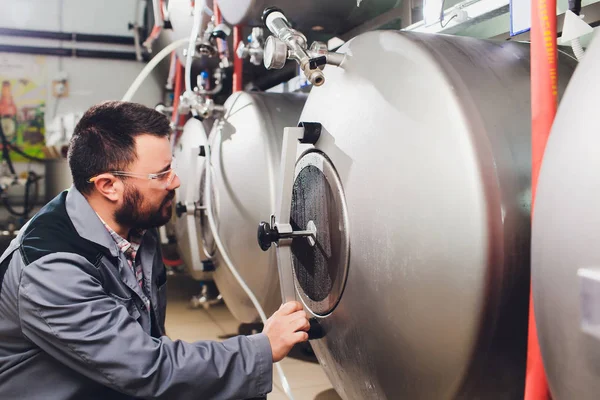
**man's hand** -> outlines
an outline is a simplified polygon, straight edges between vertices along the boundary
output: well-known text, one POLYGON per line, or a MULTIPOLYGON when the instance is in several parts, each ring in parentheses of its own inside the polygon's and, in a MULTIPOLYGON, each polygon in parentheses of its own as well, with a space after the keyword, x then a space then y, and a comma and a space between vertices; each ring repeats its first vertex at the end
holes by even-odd
POLYGON ((283 359, 289 352, 295 344, 308 341, 308 332, 310 325, 306 314, 300 302, 292 301, 284 304, 268 319, 264 327, 263 332, 269 339, 271 346, 273 358, 273 362, 277 362, 283 359))

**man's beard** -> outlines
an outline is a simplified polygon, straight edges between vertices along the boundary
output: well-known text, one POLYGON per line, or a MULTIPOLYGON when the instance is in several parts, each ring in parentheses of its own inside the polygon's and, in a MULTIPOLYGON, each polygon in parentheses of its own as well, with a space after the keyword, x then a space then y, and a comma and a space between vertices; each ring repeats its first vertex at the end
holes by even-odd
POLYGON ((174 190, 170 191, 158 207, 149 209, 144 209, 143 198, 139 191, 135 187, 126 186, 124 194, 123 205, 114 213, 115 221, 120 225, 135 229, 147 229, 156 228, 165 225, 171 219, 172 209, 172 205, 165 207, 166 203, 174 198, 175 194, 174 190))

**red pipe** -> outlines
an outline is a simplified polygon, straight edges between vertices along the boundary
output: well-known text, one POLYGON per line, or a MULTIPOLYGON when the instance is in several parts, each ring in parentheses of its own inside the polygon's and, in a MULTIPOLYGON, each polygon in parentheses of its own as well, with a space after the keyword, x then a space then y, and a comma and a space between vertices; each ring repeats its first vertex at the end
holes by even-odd
POLYGON ((215 20, 215 25, 218 25, 222 23, 222 17, 219 6, 218 5, 217 0, 214 0, 213 3, 213 9, 215 20))
POLYGON ((240 42, 242 41, 241 34, 242 36, 242 29, 241 25, 236 25, 233 29, 233 47, 232 51, 234 59, 233 84, 233 92, 237 92, 242 91, 243 59, 239 58, 236 51, 240 42))
POLYGON ((180 97, 182 94, 184 69, 178 58, 176 60, 176 66, 174 90, 173 108, 171 120, 174 123, 178 125, 180 121, 176 121, 177 111, 179 105, 180 97))
MULTIPOLYGON (((531 85, 532 137, 532 217, 533 217, 538 179, 544 152, 557 108, 557 98, 558 92, 557 85, 556 0, 531 0, 532 8, 531 47, 531 85)), ((529 321, 528 348, 525 393, 524 400, 547 400, 551 398, 543 363, 537 333, 532 292, 530 290, 529 321)))

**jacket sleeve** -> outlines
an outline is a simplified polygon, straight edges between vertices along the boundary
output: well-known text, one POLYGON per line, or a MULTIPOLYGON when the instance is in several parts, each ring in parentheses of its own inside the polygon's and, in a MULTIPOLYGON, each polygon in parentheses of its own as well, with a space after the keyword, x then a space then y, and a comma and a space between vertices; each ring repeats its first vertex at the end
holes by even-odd
POLYGON ((55 253, 42 258, 24 268, 19 289, 19 312, 24 335, 52 357, 91 379, 128 395, 149 399, 241 399, 264 395, 272 390, 272 355, 268 338, 263 334, 237 337, 220 342, 203 341, 192 343, 173 341, 166 337, 151 338, 129 314, 125 307, 103 291, 96 268, 83 257, 65 253, 55 253))

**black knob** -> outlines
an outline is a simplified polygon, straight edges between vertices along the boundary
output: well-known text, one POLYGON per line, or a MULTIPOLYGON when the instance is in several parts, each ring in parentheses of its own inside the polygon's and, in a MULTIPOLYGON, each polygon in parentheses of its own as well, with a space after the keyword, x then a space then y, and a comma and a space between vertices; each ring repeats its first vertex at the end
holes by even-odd
POLYGON ((315 318, 309 318, 310 328, 308 332, 309 340, 312 340, 321 339, 325 336, 325 332, 323 328, 319 323, 319 321, 315 318))
POLYGON ((272 243, 279 241, 279 233, 276 228, 271 228, 270 224, 264 221, 259 224, 257 235, 258 242, 260 247, 263 251, 267 251, 271 247, 272 243))
POLYGON ((226 40, 228 36, 228 35, 225 31, 221 30, 214 30, 211 34, 212 37, 219 38, 223 40, 226 40))
POLYGON ((263 11, 262 18, 263 23, 266 24, 266 20, 269 14, 273 13, 274 12, 279 12, 283 14, 283 12, 280 8, 273 6, 269 7, 268 7, 263 11))
POLYGON ((184 204, 180 202, 177 202, 175 209, 175 210, 177 217, 181 217, 182 215, 187 213, 187 206, 184 204))
POLYGON ((327 63, 327 59, 326 56, 318 56, 320 57, 312 58, 309 61, 309 68, 312 70, 316 69, 320 66, 324 65, 327 63))

